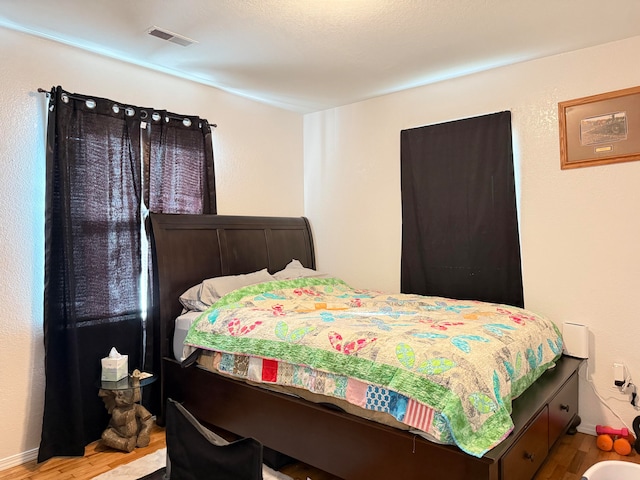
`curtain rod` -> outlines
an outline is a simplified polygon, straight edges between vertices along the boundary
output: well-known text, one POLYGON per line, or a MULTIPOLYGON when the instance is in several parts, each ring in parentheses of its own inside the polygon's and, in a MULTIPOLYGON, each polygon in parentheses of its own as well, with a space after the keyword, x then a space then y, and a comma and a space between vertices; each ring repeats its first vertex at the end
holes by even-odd
MULTIPOLYGON (((183 120, 184 117, 179 116, 174 114, 167 114, 168 117, 174 119, 179 120, 183 120)), ((46 90, 42 88, 38 88, 37 91, 40 93, 44 93, 48 96, 52 95, 51 94, 49 90, 46 90)), ((84 100, 84 98, 79 97, 69 93, 67 93, 70 98, 81 100, 84 100)), ((217 124, 209 124, 209 126, 213 128, 217 128, 217 124)), ((138 107, 136 108, 140 108, 142 107, 138 107)))

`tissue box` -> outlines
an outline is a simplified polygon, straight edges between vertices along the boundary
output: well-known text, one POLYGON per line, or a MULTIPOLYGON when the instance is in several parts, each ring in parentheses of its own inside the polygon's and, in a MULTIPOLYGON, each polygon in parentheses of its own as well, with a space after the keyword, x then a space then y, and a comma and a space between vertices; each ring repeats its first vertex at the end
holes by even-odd
POLYGON ((101 359, 102 370, 101 381, 117 381, 128 376, 128 355, 122 355, 118 358, 114 358, 106 357, 101 359))

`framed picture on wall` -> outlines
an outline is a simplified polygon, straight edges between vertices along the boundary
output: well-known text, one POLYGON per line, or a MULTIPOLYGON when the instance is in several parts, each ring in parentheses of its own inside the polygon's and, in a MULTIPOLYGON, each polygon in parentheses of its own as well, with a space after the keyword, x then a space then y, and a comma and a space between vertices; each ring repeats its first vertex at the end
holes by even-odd
POLYGON ((566 169, 640 160, 640 86, 562 102, 558 103, 559 115, 561 169, 566 169))

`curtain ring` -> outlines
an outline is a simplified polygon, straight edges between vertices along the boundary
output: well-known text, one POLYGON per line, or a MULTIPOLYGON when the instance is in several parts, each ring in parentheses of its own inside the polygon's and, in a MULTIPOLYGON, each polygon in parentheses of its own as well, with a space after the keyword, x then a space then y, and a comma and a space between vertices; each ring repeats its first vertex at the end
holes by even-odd
POLYGON ((161 116, 158 112, 154 112, 152 115, 152 120, 156 122, 160 120, 161 120, 161 116))
POLYGON ((62 93, 61 95, 61 99, 64 103, 68 103, 69 101, 69 97, 66 93, 62 93))
POLYGON ((148 112, 146 110, 142 110, 140 114, 140 118, 143 120, 145 120, 148 116, 148 112))
POLYGON ((190 127, 192 123, 190 119, 188 118, 184 118, 182 122, 185 127, 190 127))
POLYGON ((114 104, 112 107, 112 111, 116 114, 118 114, 120 110, 120 108, 118 104, 114 104))
POLYGON ((89 109, 93 109, 96 107, 96 103, 95 100, 91 99, 87 99, 85 102, 85 104, 89 109))
POLYGON ((125 111, 126 115, 130 117, 134 116, 135 112, 135 110, 131 107, 127 107, 125 111))

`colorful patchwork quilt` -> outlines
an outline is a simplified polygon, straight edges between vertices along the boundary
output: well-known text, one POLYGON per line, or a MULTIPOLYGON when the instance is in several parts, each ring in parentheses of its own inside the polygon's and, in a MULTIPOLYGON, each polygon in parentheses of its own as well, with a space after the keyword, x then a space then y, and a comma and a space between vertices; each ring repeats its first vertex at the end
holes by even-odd
POLYGON ((562 350, 562 339, 558 328, 550 321, 527 310, 505 305, 405 294, 390 294, 353 288, 336 278, 304 278, 256 284, 231 292, 213 305, 193 323, 184 345, 220 352, 216 366, 221 372, 250 381, 303 388, 312 392, 342 399, 364 408, 388 413, 407 426, 425 433, 436 441, 456 445, 469 454, 480 457, 507 436, 513 428, 511 402, 558 360, 562 350))

